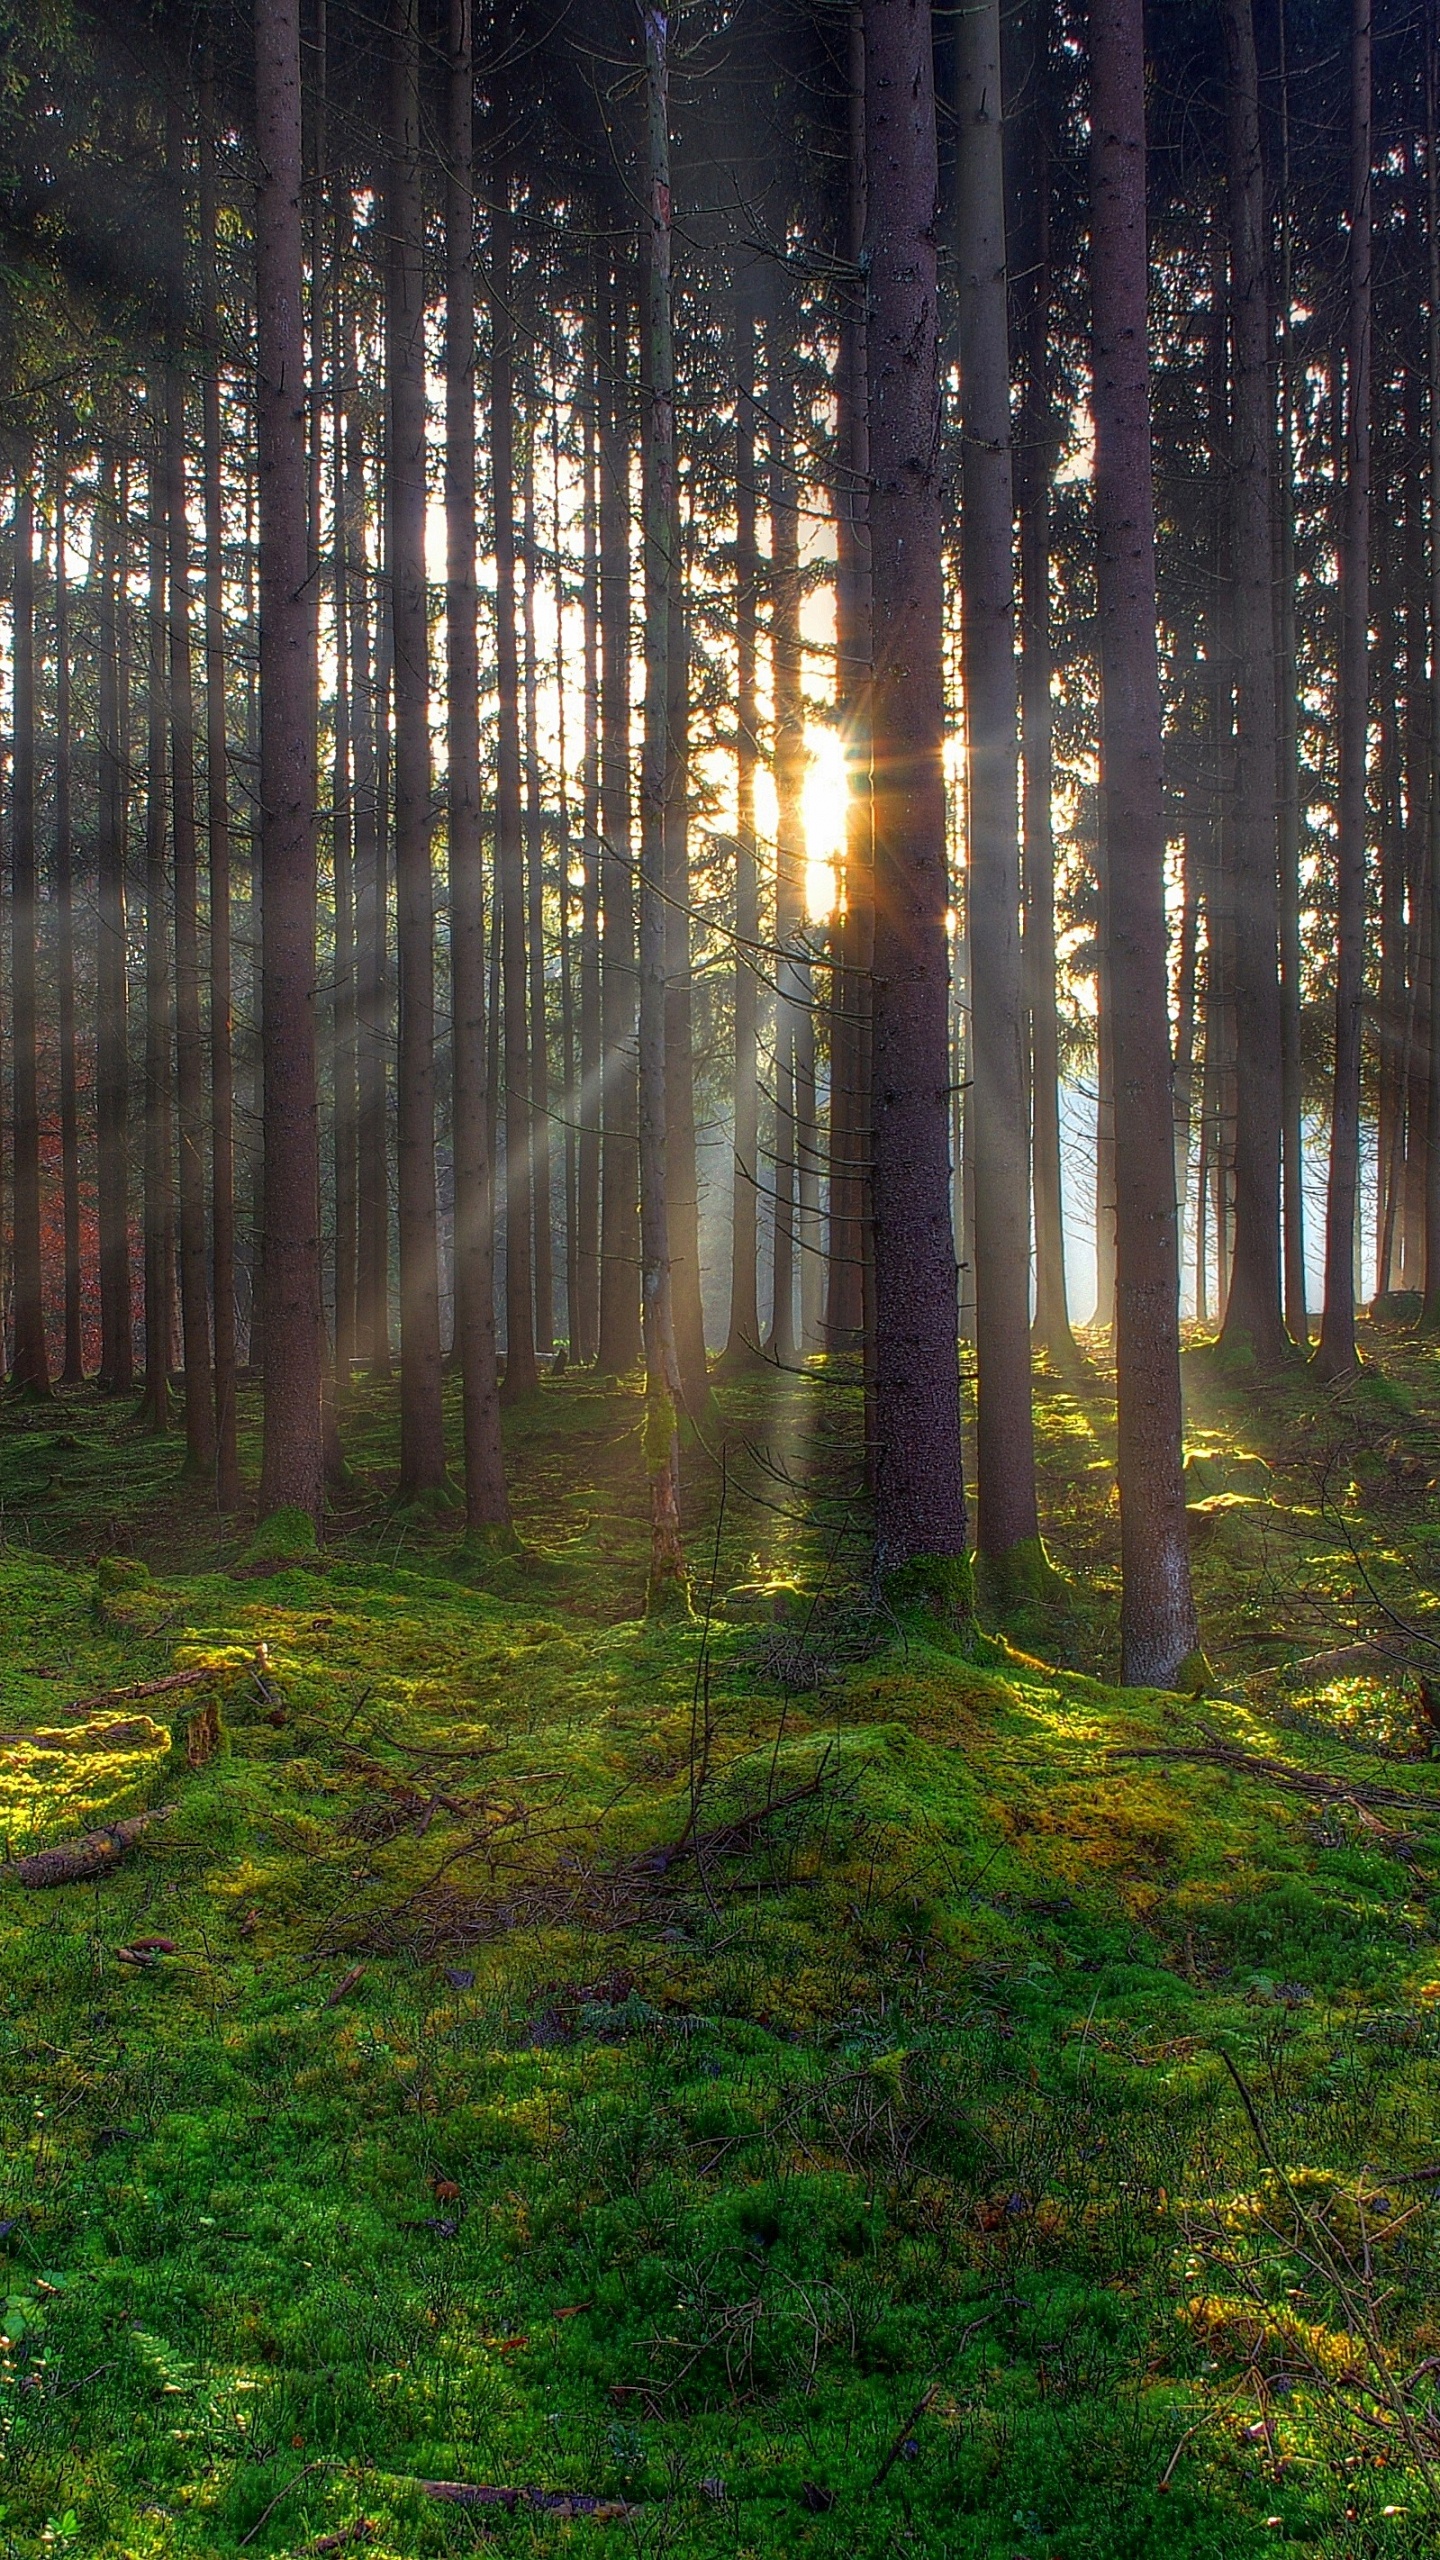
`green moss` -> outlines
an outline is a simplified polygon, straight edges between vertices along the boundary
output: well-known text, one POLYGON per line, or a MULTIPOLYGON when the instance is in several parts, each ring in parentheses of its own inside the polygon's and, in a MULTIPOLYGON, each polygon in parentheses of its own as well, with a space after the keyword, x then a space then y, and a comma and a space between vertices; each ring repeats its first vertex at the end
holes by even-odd
POLYGON ((319 1554, 319 1542, 315 1524, 309 1513, 296 1505, 279 1507, 260 1521, 244 1551, 243 1564, 251 1570, 268 1570, 313 1561, 319 1554))

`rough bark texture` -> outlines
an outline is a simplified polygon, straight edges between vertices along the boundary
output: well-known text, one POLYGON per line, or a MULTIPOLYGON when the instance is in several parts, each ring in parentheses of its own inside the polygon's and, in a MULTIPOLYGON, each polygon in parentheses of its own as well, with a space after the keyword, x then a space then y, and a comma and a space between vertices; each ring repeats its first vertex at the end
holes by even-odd
POLYGON ((425 297, 419 86, 419 0, 395 0, 391 78, 390 250, 387 303, 390 428, 389 470, 393 668, 395 691, 394 806, 398 987, 396 1146, 400 1299, 400 1486, 407 1496, 435 1492, 445 1484, 439 1309, 435 1133, 434 924, 430 831, 429 646, 425 553, 426 470, 425 297))
POLYGON ((129 1102, 126 856, 128 769, 120 676, 119 622, 125 608, 122 518, 114 459, 108 452, 101 471, 102 555, 99 634, 96 1027, 97 1204, 101 1331, 99 1385, 109 1393, 130 1394, 133 1384, 127 1124, 129 1102))
POLYGON ((600 1129, 602 1058, 600 942, 599 690, 599 617, 597 489, 596 273, 592 262, 591 305, 586 324, 588 382, 584 408, 583 570, 582 575, 584 742, 581 831, 582 874, 579 970, 579 1086, 577 1098, 576 1289, 571 1315, 571 1354, 585 1364, 594 1360, 598 1346, 600 1222, 600 1129))
POLYGON ((522 832, 519 673, 517 658, 513 462, 513 333, 511 315, 511 227, 508 161, 503 156, 495 174, 490 261, 492 280, 491 461, 495 549, 498 719, 495 856, 501 913, 503 1020, 506 1241, 505 1270, 506 1347, 503 1398, 508 1404, 532 1395, 538 1383, 533 1293, 529 1088, 531 1071, 527 1034, 525 847, 522 832))
POLYGON ((968 919, 970 948, 976 1275, 978 1546, 996 1564, 1038 1540, 1031 1396, 1029 1176, 1018 792, 1018 712, 1014 619, 1013 507, 999 0, 974 0, 958 20, 958 264, 963 434, 961 609, 968 780, 968 919))
POLYGON ((875 904, 873 1023, 876 1560, 883 1575, 905 1569, 953 1590, 966 1544, 956 1329, 956 1271, 951 1209, 941 564, 935 226, 937 173, 930 16, 916 0, 866 0, 864 12, 868 204, 870 489, 875 658, 872 701, 875 904))
POLYGON ((1355 1234, 1358 1203, 1363 1019, 1368 726, 1370 697, 1369 617, 1372 295, 1371 88, 1371 0, 1354 0, 1352 27, 1351 150, 1343 513, 1340 571, 1339 776, 1336 842, 1337 893, 1334 1058, 1330 1161, 1326 1209, 1324 1308, 1315 1365, 1320 1377, 1337 1379, 1355 1368, 1355 1234))
POLYGON ((13 1258, 14 1288, 12 1386, 36 1397, 51 1392, 42 1295, 41 1160, 37 1052, 36 946, 37 903, 35 809, 34 506, 31 455, 23 453, 17 468, 13 525, 12 638, 11 1007, 13 1030, 13 1258))
POLYGON ((210 1025, 211 1232, 217 1501, 222 1511, 236 1508, 240 1497, 237 1427, 234 1087, 230 821, 224 637, 224 528, 222 492, 213 76, 208 51, 202 69, 200 140, 200 250, 204 364, 202 402, 202 458, 205 560, 206 807, 209 902, 210 1025))
POLYGON ((646 1611, 661 1613, 688 1596, 679 1509, 678 1406, 681 1390, 673 1321, 668 1235, 665 1031, 666 927, 663 897, 671 719, 670 647, 679 564, 675 555, 674 412, 670 255, 671 241, 668 110, 668 16, 651 0, 645 11, 645 190, 648 219, 643 349, 644 476, 645 703, 641 787, 640 950, 639 1032, 641 1273, 646 1381, 645 1454, 651 1501, 651 1544, 646 1611))
POLYGON ((1275 384, 1271 340, 1271 291, 1252 0, 1221 0, 1227 65, 1233 447, 1232 457, 1236 746, 1231 851, 1236 1059, 1234 1246, 1225 1331, 1227 1345, 1246 1345, 1264 1367, 1277 1364, 1289 1348, 1282 1315, 1280 1213, 1282 1059, 1278 940, 1277 756, 1273 593, 1275 384))
POLYGON ((315 781, 316 623, 308 575, 301 199, 301 91, 297 0, 255 0, 256 141, 261 176, 257 196, 257 389, 260 627, 260 773, 264 988, 264 1366, 261 1513, 294 1506, 319 1522, 323 1492, 319 1175, 315 1064, 315 781))
MULTIPOLYGON (((187 1473, 208 1482, 215 1471, 215 1421, 211 1370, 206 1219, 206 1112, 201 1004, 194 698, 190 591, 190 558, 185 456, 185 403, 177 346, 172 349, 165 380, 165 437, 172 858, 175 932, 175 1055, 178 1143, 179 1271, 187 1473)), ((168 114, 167 173, 179 216, 183 184, 184 134, 178 99, 173 94, 168 114)))
POLYGON ((66 459, 61 453, 54 511, 55 543, 54 596, 55 701, 54 870, 63 1251, 63 1346, 61 1384, 79 1384, 83 1378, 81 1209, 77 1080, 71 768, 72 740, 71 680, 66 559, 66 459))
POLYGON ((735 591, 737 816, 735 859, 735 939, 732 976, 734 1104, 730 1310, 723 1366, 739 1370, 757 1361, 760 1339, 757 1271, 759 888, 755 812, 756 775, 759 761, 756 677, 759 562, 756 539, 756 445, 753 284, 747 263, 736 276, 734 317, 736 400, 735 484, 736 488, 735 591))
POLYGON ((629 586, 628 295, 622 268, 608 290, 601 384, 599 533, 601 616, 600 739, 603 1071, 600 1313, 597 1367, 603 1374, 621 1374, 635 1365, 641 1353, 638 1199, 635 906, 631 851, 629 586))
POLYGON ((801 1015, 807 1001, 809 972, 803 956, 805 861, 803 799, 805 760, 800 607, 798 489, 792 466, 794 395, 790 366, 789 305, 772 303, 766 326, 766 406, 769 418, 770 624, 773 708, 772 760, 777 812, 775 872, 776 999, 775 1003, 772 1294, 767 1353, 781 1367, 796 1366, 802 1345, 797 1305, 800 1242, 798 1213, 799 1131, 797 1076, 801 1015))
POLYGON ((545 939, 543 782, 539 743, 539 677, 535 609, 540 574, 535 515, 535 425, 528 420, 523 434, 522 503, 522 553, 524 564, 522 611, 523 658, 522 671, 526 945, 529 1034, 529 1176, 533 1229, 532 1241, 536 1355, 547 1362, 553 1357, 555 1296, 549 1042, 545 939))
POLYGON ((450 0, 446 225, 446 408, 448 859, 453 1018, 453 1132, 455 1187, 455 1328, 461 1376, 467 1529, 484 1536, 508 1529, 510 1516, 501 1445, 493 1293, 493 1204, 488 1147, 485 1036, 485 947, 480 805, 478 601, 476 576, 475 293, 473 166, 473 44, 471 0, 450 0))
POLYGON ((172 1179, 172 1074, 173 982, 170 969, 166 871, 167 755, 166 687, 166 540, 163 449, 163 388, 153 381, 147 400, 154 446, 147 477, 147 658, 145 870, 144 1236, 145 1365, 138 1419, 153 1431, 164 1432, 170 1423, 170 1376, 173 1354, 174 1215, 172 1179))
POLYGON ((1148 372, 1143 0, 1095 0, 1091 10, 1092 141, 1093 391, 1105 910, 1113 1036, 1116 1193, 1116 1343, 1122 1556, 1122 1678, 1129 1684, 1169 1685, 1197 1649, 1182 1478, 1177 1236, 1164 892, 1165 827, 1156 631, 1155 551, 1148 372))

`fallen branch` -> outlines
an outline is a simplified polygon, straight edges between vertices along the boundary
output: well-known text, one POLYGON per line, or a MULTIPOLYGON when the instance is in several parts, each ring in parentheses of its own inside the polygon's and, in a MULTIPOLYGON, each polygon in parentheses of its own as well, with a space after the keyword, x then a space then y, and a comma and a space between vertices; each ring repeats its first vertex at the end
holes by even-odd
POLYGON ((98 1692, 61 1706, 55 1712, 77 1720, 90 1718, 119 1706, 135 1704, 208 1683, 214 1683, 224 1675, 221 1667, 211 1666, 184 1670, 153 1680, 98 1692))
POLYGON ((111 1871, 127 1855, 150 1825, 170 1818, 176 1808, 163 1805, 0 1866, 0 1876, 9 1876, 30 1890, 92 1880, 111 1871))
POLYGON ((1321 1802, 1343 1801, 1401 1811, 1440 1822, 1440 1799, 1369 1782, 1342 1780, 1305 1770, 1266 1755, 1253 1753, 1208 1731, 1202 1742, 1119 1746, 1111 1756, 1118 1759, 1213 1765, 1237 1774, 1258 1778, 1321 1802))
POLYGON ((243 2548, 253 2540, 278 2505, 313 2472, 322 2467, 328 2467, 332 2458, 316 2457, 310 2462, 275 2494, 256 2521, 240 2539, 239 2547, 243 2548))
POLYGON ((522 2509, 549 2514, 563 2521, 585 2517, 598 2521, 623 2521, 640 2512, 636 2505, 622 2500, 605 2499, 587 2494, 548 2490, 535 2486, 513 2487, 460 2482, 419 2480, 415 2484, 426 2497, 468 2508, 497 2507, 513 2514, 522 2509))
POLYGON ((26 1747, 44 1753, 74 1754, 89 1751, 114 1751, 140 1744, 169 1747, 171 1736, 148 1716, 140 1716, 105 1725, 90 1724, 73 1730, 47 1729, 0 1734, 0 1748, 26 1747))

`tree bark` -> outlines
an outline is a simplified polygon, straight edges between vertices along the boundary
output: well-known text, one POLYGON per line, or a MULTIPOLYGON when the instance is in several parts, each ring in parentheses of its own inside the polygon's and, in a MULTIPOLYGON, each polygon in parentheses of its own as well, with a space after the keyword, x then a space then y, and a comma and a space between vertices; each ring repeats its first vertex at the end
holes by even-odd
POLYGON ((98 682, 99 783, 97 845, 96 1039, 97 1204, 101 1326, 99 1385, 105 1392, 128 1395, 134 1386, 129 1220, 128 1125, 129 1110, 127 865, 128 721, 122 702, 119 621, 128 615, 126 565, 128 550, 128 494, 121 498, 113 452, 105 450, 100 491, 102 556, 98 682))
POLYGON ((533 1247, 536 1359, 552 1360, 554 1351, 553 1183, 550 1105, 549 1034, 545 939, 543 782, 539 744, 539 675, 534 604, 540 575, 535 506, 535 385, 531 379, 531 412, 523 430, 522 503, 522 549, 525 571, 522 607, 523 663, 524 806, 527 974, 529 1022, 529 1177, 533 1224, 533 1247))
POLYGON ((968 781, 968 920, 970 945, 976 1284, 978 1536, 979 1552, 1002 1574, 1028 1550, 1032 1578, 1039 1558, 1031 1396, 1029 1171, 1021 908, 1011 415, 999 0, 973 0, 959 17, 958 174, 957 214, 963 469, 961 608, 968 781))
POLYGON ((54 805, 54 850, 57 941, 57 1013, 62 1190, 64 1347, 60 1384, 80 1384, 84 1376, 80 1171, 77 1090, 76 1002, 73 884, 74 856, 72 805, 72 709, 67 567, 67 458, 62 448, 59 458, 54 513, 55 558, 54 615, 56 738, 54 805))
POLYGON ((775 861, 775 941, 777 948, 774 1061, 775 1112, 771 1321, 766 1346, 768 1357, 782 1369, 796 1367, 803 1347, 797 1307, 798 1259, 799 1122, 797 1076, 801 1016, 809 995, 809 968, 802 954, 806 872, 803 806, 805 751, 800 623, 799 502, 791 449, 794 405, 788 299, 772 300, 766 323, 766 405, 769 419, 770 625, 773 707, 773 769, 777 814, 775 861))
POLYGON ((224 613, 224 526, 221 469, 220 363, 213 60, 208 47, 202 62, 200 133, 200 247, 203 342, 202 451, 205 563, 206 800, 209 907, 211 1121, 211 1241, 213 1280, 216 1499, 222 1512, 239 1504, 235 1251, 234 1093, 231 862, 224 613))
POLYGON ((583 410, 583 564, 582 575, 584 750, 582 789, 582 871, 579 972, 579 1083, 577 1099, 576 1288, 572 1316, 572 1356, 587 1364, 597 1356, 599 1320, 600 1134, 602 1062, 600 949, 599 682, 599 615, 597 494, 598 315, 595 308, 599 269, 592 259, 589 280, 590 305, 584 326, 588 377, 583 410))
POLYGON ((735 449, 736 848, 735 853, 735 937, 732 981, 734 1114, 730 1310, 722 1367, 731 1373, 756 1363, 760 1344, 757 1250, 758 1204, 758 989, 760 920, 755 797, 759 759, 756 681, 759 561, 756 537, 756 445, 753 280, 748 260, 736 272, 734 296, 736 406, 735 449))
POLYGON ((1285 1323, 1292 1340, 1304 1350, 1309 1346, 1308 1294, 1305 1263, 1303 1096, 1301 1045, 1300 808, 1295 527, 1295 456, 1296 412, 1293 347, 1292 227, 1290 202, 1289 85, 1285 40, 1286 18, 1283 8, 1278 15, 1279 45, 1278 79, 1281 160, 1278 214, 1280 273, 1279 445, 1280 455, 1277 514, 1276 682, 1279 771, 1279 957, 1281 986, 1282 1212, 1285 1323))
POLYGON ((636 1365, 641 1353, 635 906, 631 848, 630 719, 630 570, 628 296, 623 265, 617 261, 608 292, 601 378, 599 539, 601 616, 600 757, 602 1030, 603 1054, 600 1311, 597 1368, 603 1375, 621 1375, 636 1365))
POLYGON ((400 1490, 409 1497, 439 1492, 446 1484, 439 1321, 435 1090, 433 877, 430 835, 429 642, 425 552, 426 471, 425 294, 419 87, 420 75, 418 0, 394 0, 391 72, 390 253, 387 282, 392 640, 395 693, 394 806, 398 986, 397 1171, 400 1302, 400 1490))
POLYGON ((1171 1685, 1195 1654, 1198 1635, 1190 1583, 1181 1450, 1177 1231, 1164 889, 1165 833, 1158 670, 1151 428, 1148 385, 1145 86, 1142 0, 1093 0, 1090 12, 1093 389, 1105 916, 1113 1015, 1116 1191, 1116 1351, 1122 1558, 1122 1679, 1128 1684, 1171 1685))
POLYGON ((263 1039, 265 1184, 263 1453, 260 1495, 261 1515, 292 1506, 319 1523, 323 1501, 322 1370, 318 1141, 315 1060, 316 859, 315 834, 317 634, 308 574, 307 482, 302 274, 300 62, 298 0, 255 0, 256 143, 261 174, 256 203, 257 416, 260 614, 260 777, 264 987, 263 1039))
POLYGON ((1233 378, 1232 517, 1236 735, 1232 843, 1236 1089, 1234 1249, 1223 1341, 1232 1349, 1247 1347, 1262 1368, 1277 1366, 1290 1350, 1281 1303, 1282 1025, 1278 941, 1277 739, 1273 593, 1275 388, 1271 322, 1272 298, 1252 0, 1221 0, 1227 65, 1230 316, 1233 378))
POLYGON ((1370 408, 1372 359, 1371 0, 1353 0, 1351 40, 1351 151, 1346 353, 1345 465, 1340 566, 1339 777, 1336 841, 1336 981, 1331 1146, 1326 1212, 1324 1309, 1315 1365, 1318 1376, 1333 1380, 1355 1369, 1355 1238, 1358 1203, 1363 1015, 1369 700, 1370 408))
POLYGON ((645 73, 645 198, 648 218, 643 367, 644 437, 645 714, 641 790, 639 1067, 642 1295, 646 1381, 645 1453, 651 1504, 651 1544, 646 1606, 649 1615, 689 1604, 679 1509, 678 1413, 681 1390, 671 1295, 667 1201, 665 1016, 666 930, 663 897, 672 706, 669 659, 679 564, 675 556, 674 407, 671 295, 671 217, 668 106, 668 16, 657 0, 646 0, 644 19, 645 73))
POLYGON ((29 1397, 48 1397, 51 1385, 44 1313, 41 1222, 41 1140, 38 1083, 36 953, 37 901, 36 853, 33 455, 22 449, 16 464, 13 527, 12 629, 11 1006, 13 1029, 13 1159, 12 1226, 14 1303, 11 1385, 29 1397))
POLYGON ((693 996, 690 939, 689 798, 689 641, 681 528, 672 479, 672 507, 664 873, 667 1214, 672 1317, 682 1394, 688 1412, 700 1415, 709 1391, 700 1266, 693 1047, 693 996))
POLYGON ((962 1600, 966 1521, 961 1448, 955 1257, 951 1206, 946 843, 936 246, 937 164, 930 15, 916 0, 864 0, 869 305, 867 347, 875 662, 872 699, 875 910, 873 1005, 873 1199, 875 1274, 876 1564, 883 1577, 905 1576, 945 1607, 962 1600))
POLYGON ((448 865, 453 1021, 453 1135, 455 1182, 455 1331, 461 1376, 467 1533, 489 1541, 509 1531, 510 1514, 501 1444, 493 1292, 493 1200, 488 1149, 485 1020, 485 941, 480 799, 478 602, 476 572, 475 299, 472 0, 450 0, 446 222, 446 410, 448 865))
MULTIPOLYGON (((348 633, 354 790, 357 1078, 357 1351, 371 1379, 387 1379, 391 1372, 389 1313, 389 1212, 387 1162, 387 869, 379 765, 380 728, 388 716, 384 684, 377 682, 372 646, 371 573, 366 540, 367 504, 365 440, 358 396, 346 418, 346 474, 347 546, 350 562, 348 633)), ((354 318, 347 314, 347 377, 359 384, 354 318)))
MULTIPOLYGON (((532 1071, 527 1032, 525 847, 523 838, 520 763, 520 707, 516 633, 513 428, 514 395, 510 175, 508 156, 502 151, 495 173, 490 262, 492 279, 491 462, 495 550, 498 723, 495 856, 501 906, 506 1230, 506 1351, 502 1400, 509 1405, 533 1395, 538 1385, 533 1277, 529 1091, 532 1071)), ((496 124, 503 128, 507 105, 502 93, 495 105, 496 124)))
POLYGON ((355 587, 364 574, 363 537, 356 557, 356 526, 349 507, 346 456, 346 407, 358 400, 359 383, 350 377, 345 264, 353 234, 348 185, 336 190, 331 347, 333 422, 332 456, 336 675, 333 784, 333 837, 335 956, 331 1019, 333 1104, 334 1248, 334 1365, 337 1391, 348 1389, 358 1350, 358 1151, 356 901, 356 816, 352 629, 355 587))
POLYGON ((146 399, 151 448, 147 469, 147 710, 145 850, 144 1266, 145 1369, 138 1420, 150 1430, 163 1434, 170 1425, 170 1378, 173 1350, 174 1218, 172 1183, 172 1103, 173 981, 170 973, 166 869, 166 554, 163 389, 153 378, 146 399))

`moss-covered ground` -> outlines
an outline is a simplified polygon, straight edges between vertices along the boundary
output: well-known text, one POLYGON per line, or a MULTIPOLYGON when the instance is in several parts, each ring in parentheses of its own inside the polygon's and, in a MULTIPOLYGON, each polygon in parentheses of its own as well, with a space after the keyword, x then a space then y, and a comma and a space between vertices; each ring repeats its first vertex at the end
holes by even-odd
POLYGON ((168 2556, 366 2550, 385 2560, 472 2550, 1090 2560, 1432 2552, 1439 2464, 1440 1798, 1423 1666, 1440 1662, 1440 1359, 1397 1334, 1344 1392, 1226 1372, 1204 1345, 1188 1354, 1196 1564, 1215 1690, 1197 1703, 1116 1690, 1112 1414, 1104 1362, 1040 1382, 1047 1539, 1062 1588, 966 1649, 866 1598, 855 1384, 839 1373, 723 1387, 685 1480, 695 1620, 646 1630, 639 1396, 570 1375, 509 1422, 521 1557, 465 1557, 451 1516, 395 1508, 392 1392, 357 1387, 345 1418, 352 1470, 314 1563, 287 1564, 179 1481, 179 1453, 88 1391, 0 1416, 0 1814, 11 1860, 126 1812, 173 1806, 110 1875, 45 1891, 0 1880, 0 2553, 168 2556), (603 2511, 459 2502, 433 2483, 563 2493, 603 2511), (117 1695, 190 1669, 204 1680, 130 1700, 117 1695))

